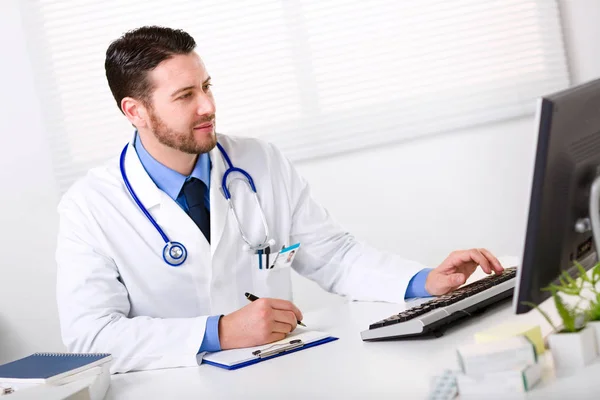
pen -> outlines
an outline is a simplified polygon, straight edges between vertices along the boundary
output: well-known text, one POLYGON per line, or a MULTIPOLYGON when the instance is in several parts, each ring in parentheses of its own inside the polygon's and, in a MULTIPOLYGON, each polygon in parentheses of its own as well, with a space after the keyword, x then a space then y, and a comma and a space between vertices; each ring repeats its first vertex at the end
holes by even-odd
MULTIPOLYGON (((270 268, 273 269, 278 259, 280 254, 281 254, 281 250, 280 252, 278 252, 273 263, 270 268)), ((285 246, 284 244, 281 249, 282 251, 285 247, 285 246)))
MULTIPOLYGON (((260 298, 250 293, 246 292, 245 295, 245 296, 248 300, 252 302, 259 299, 260 298)), ((305 327, 307 326, 300 321, 297 321, 297 325, 298 324, 302 326, 305 327)))
POLYGON ((269 261, 270 255, 270 246, 267 246, 265 250, 266 256, 266 268, 264 269, 269 269, 270 267, 269 261))

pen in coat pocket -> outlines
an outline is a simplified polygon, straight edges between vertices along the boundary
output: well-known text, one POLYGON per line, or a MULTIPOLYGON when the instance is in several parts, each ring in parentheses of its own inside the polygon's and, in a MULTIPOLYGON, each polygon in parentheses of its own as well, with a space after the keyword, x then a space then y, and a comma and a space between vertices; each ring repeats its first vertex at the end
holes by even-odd
POLYGON ((270 257, 270 246, 267 246, 265 250, 266 256, 266 264, 265 269, 269 269, 270 267, 269 261, 270 257))
POLYGON ((281 253, 281 249, 282 250, 286 247, 285 246, 284 244, 279 252, 278 251, 276 256, 275 258, 272 265, 268 268, 273 269, 281 253))

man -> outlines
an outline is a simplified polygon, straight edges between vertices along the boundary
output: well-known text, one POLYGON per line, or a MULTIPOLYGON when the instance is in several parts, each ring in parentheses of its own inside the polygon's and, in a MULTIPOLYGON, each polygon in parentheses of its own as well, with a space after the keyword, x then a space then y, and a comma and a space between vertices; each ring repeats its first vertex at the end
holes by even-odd
POLYGON ((289 263, 291 262, 293 257, 294 257, 295 252, 293 249, 289 254, 287 259, 286 262, 289 263))
POLYGON ((107 80, 119 108, 137 131, 121 157, 93 170, 66 193, 59 206, 60 224, 57 252, 58 271, 57 294, 63 340, 71 352, 110 352, 114 358, 112 372, 197 365, 204 352, 260 345, 281 339, 304 317, 291 300, 290 268, 263 268, 264 248, 261 243, 275 249, 300 243, 292 267, 327 290, 357 300, 402 301, 408 297, 444 294, 462 285, 479 264, 486 273, 503 271, 499 261, 484 248, 454 252, 434 270, 360 244, 336 224, 327 212, 310 197, 309 187, 289 161, 273 146, 257 140, 215 134, 216 112, 209 74, 195 50, 195 40, 183 31, 157 27, 144 27, 127 33, 108 47, 105 64, 107 80), (231 191, 235 214, 230 209, 221 186, 223 177, 231 166, 247 171, 256 186, 260 207, 256 204, 241 172, 232 172, 226 178, 227 189, 231 191), (248 304, 244 292, 251 292, 262 298, 248 304))

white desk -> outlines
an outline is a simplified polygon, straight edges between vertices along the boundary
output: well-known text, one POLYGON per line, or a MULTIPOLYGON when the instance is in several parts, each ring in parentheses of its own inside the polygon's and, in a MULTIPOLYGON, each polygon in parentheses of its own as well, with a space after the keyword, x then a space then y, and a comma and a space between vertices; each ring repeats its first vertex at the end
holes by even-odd
MULTIPOLYGON (((347 303, 317 312, 306 313, 304 320, 310 329, 325 331, 337 336, 339 340, 233 371, 229 371, 207 365, 197 367, 138 372, 113 376, 107 399, 191 398, 243 398, 247 399, 298 398, 390 398, 425 399, 429 391, 430 379, 446 368, 457 369, 455 348, 461 344, 472 342, 474 332, 513 319, 542 321, 537 314, 514 316, 509 303, 474 318, 436 339, 380 342, 362 342, 360 334, 370 323, 400 312, 403 306, 383 303, 347 303)), ((550 375, 526 397, 534 399, 574 398, 581 399, 600 398, 600 362, 587 368, 573 377, 556 380, 550 375)), ((542 331, 548 331, 548 326, 543 322, 542 331)))

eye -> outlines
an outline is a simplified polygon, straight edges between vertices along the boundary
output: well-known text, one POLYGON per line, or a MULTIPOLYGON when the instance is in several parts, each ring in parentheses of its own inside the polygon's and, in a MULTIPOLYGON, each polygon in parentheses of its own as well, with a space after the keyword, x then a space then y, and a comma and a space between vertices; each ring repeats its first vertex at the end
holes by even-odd
POLYGON ((203 90, 205 91, 209 90, 212 85, 212 83, 208 83, 203 86, 203 90))
POLYGON ((187 92, 187 93, 179 97, 178 99, 186 99, 191 97, 192 95, 192 93, 191 92, 187 92))

